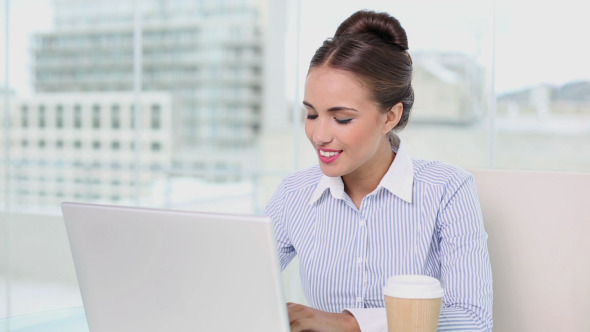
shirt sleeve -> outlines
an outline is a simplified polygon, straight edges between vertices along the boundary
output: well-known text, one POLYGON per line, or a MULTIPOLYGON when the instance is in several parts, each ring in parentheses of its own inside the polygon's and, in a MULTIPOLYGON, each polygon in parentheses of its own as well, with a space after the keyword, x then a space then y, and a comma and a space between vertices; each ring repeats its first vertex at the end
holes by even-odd
POLYGON ((387 332, 388 330, 385 308, 349 308, 344 310, 353 315, 357 321, 360 328, 361 332, 387 332))
MULTIPOLYGON (((350 308, 345 310, 354 316, 360 328, 361 332, 387 332, 388 330, 385 308, 371 308, 367 309, 361 308, 350 308)), ((474 326, 472 317, 460 310, 444 309, 439 317, 439 325, 438 330, 439 332, 448 331, 455 331, 459 330, 464 331, 481 331, 481 327, 474 326)))
POLYGON ((442 305, 438 331, 491 331, 493 323, 492 316, 493 295, 492 290, 492 276, 487 244, 487 234, 484 228, 483 219, 473 176, 465 172, 460 172, 450 179, 446 187, 439 211, 438 231, 441 251, 440 256, 441 271, 440 280, 445 292, 442 305))
POLYGON ((286 228, 285 200, 286 193, 283 182, 280 184, 265 207, 264 215, 270 217, 273 225, 273 229, 275 234, 278 256, 281 268, 281 271, 285 269, 291 260, 295 257, 296 253, 287 232, 286 228))

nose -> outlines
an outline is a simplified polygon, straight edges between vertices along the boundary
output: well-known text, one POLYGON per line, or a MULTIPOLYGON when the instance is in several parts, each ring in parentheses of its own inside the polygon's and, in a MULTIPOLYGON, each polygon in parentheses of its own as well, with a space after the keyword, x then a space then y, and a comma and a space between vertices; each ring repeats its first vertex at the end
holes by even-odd
POLYGON ((311 124, 312 130, 310 138, 315 145, 321 146, 325 145, 329 143, 333 140, 333 134, 330 127, 328 122, 325 121, 325 117, 319 117, 311 124))

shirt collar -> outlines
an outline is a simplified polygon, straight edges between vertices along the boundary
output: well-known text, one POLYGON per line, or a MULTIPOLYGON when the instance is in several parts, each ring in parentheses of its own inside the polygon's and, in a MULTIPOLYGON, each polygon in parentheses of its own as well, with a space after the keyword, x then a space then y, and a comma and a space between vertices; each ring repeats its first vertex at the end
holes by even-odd
MULTIPOLYGON (((396 152, 395 159, 374 192, 382 188, 386 189, 406 202, 411 203, 412 199, 413 182, 414 172, 412 159, 406 151, 401 141, 396 152)), ((341 199, 344 197, 344 185, 341 177, 330 177, 323 175, 311 196, 310 204, 315 203, 327 189, 334 198, 341 199)))
POLYGON ((382 179, 378 187, 382 187, 388 190, 392 193, 408 203, 412 203, 412 196, 414 177, 414 171, 412 159, 401 142, 397 151, 396 156, 392 164, 387 172, 382 179))

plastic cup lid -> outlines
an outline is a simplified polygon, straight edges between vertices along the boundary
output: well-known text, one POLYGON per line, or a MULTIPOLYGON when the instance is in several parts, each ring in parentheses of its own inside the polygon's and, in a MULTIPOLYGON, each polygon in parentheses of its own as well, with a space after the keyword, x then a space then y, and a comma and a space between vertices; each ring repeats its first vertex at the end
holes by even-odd
POLYGON ((440 284, 439 280, 435 278, 423 275, 398 275, 389 278, 383 290, 384 294, 391 297, 414 299, 427 299, 440 298, 444 295, 444 291, 440 284))

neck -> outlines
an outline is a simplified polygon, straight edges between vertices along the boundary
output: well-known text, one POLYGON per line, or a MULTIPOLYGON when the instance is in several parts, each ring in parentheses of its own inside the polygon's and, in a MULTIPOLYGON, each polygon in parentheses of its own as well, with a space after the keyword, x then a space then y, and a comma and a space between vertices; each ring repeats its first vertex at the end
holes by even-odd
POLYGON ((395 155, 387 139, 383 145, 382 143, 376 154, 378 158, 371 163, 370 169, 359 169, 352 173, 342 176, 345 191, 353 201, 358 208, 360 208, 360 203, 364 197, 376 189, 384 175, 385 175, 392 163, 395 157, 395 155))

